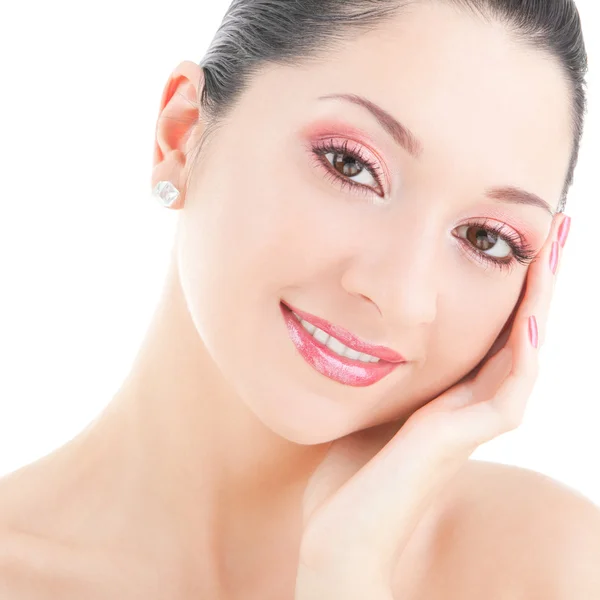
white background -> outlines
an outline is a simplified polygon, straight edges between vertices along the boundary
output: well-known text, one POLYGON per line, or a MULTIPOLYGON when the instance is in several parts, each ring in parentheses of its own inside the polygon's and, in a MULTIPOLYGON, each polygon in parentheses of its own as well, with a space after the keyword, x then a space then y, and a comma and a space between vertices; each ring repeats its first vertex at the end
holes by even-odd
MULTIPOLYGON (((152 315, 164 277, 177 213, 163 209, 150 196, 153 141, 161 94, 170 72, 184 58, 200 63, 230 1, 180 0, 141 3, 108 0, 98 3, 64 1, 3 3, 1 21, 0 166, 2 173, 0 195, 0 476, 50 452, 78 433, 108 403, 126 375, 152 315)), ((597 232, 600 219, 600 196, 597 178, 600 149, 600 19, 596 0, 579 0, 591 67, 588 77, 590 104, 580 162, 566 211, 573 219, 550 316, 547 341, 541 352, 541 372, 521 427, 479 448, 472 458, 518 465, 542 472, 578 490, 600 505, 600 392, 598 388, 600 323, 600 275, 597 232)))

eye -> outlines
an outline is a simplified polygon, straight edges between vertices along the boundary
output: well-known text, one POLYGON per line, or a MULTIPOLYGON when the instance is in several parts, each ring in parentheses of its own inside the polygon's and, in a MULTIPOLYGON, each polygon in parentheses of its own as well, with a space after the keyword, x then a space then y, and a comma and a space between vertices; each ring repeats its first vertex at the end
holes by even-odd
POLYGON ((501 237, 478 225, 464 225, 458 228, 458 232, 466 232, 466 239, 475 247, 490 256, 498 258, 507 258, 511 256, 512 252, 511 246, 501 237))
POLYGON ((337 152, 331 152, 324 155, 332 164, 333 168, 345 177, 352 179, 356 177, 353 182, 363 184, 369 186, 371 182, 377 185, 377 181, 368 168, 367 168, 355 158, 350 155, 337 152))
POLYGON ((464 240, 464 244, 468 251, 477 259, 497 267, 510 270, 518 263, 528 265, 534 260, 537 254, 522 236, 514 232, 503 224, 497 223, 488 223, 487 219, 484 223, 474 222, 465 224, 457 228, 459 239, 464 240))
POLYGON ((326 174, 343 187, 347 187, 355 191, 368 194, 375 192, 380 198, 385 196, 383 189, 384 173, 379 165, 362 151, 359 145, 350 147, 350 140, 339 141, 330 139, 317 142, 311 149, 321 167, 325 168, 326 174))

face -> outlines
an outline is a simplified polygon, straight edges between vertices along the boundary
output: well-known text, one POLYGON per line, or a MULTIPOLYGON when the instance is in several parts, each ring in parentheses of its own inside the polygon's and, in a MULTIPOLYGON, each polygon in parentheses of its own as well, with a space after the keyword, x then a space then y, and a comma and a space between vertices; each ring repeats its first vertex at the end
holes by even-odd
POLYGON ((182 288, 195 326, 211 360, 239 397, 270 429, 295 442, 308 444, 325 442, 371 426, 406 417, 462 378, 480 363, 509 320, 524 285, 529 259, 540 250, 551 228, 552 214, 541 206, 514 202, 515 194, 486 194, 490 188, 514 186, 546 200, 552 212, 557 208, 571 153, 568 87, 556 62, 516 44, 504 29, 440 4, 423 4, 373 32, 350 41, 321 62, 302 68, 270 67, 256 79, 191 173, 177 231, 177 258, 182 288), (307 341, 283 310, 281 303, 327 321, 366 342, 396 351, 406 360, 392 369, 386 360, 375 365, 346 358, 345 365, 328 354, 317 340, 307 341), (362 105, 339 98, 319 98, 333 94, 351 94, 370 100, 399 121, 414 136, 412 147, 362 105))

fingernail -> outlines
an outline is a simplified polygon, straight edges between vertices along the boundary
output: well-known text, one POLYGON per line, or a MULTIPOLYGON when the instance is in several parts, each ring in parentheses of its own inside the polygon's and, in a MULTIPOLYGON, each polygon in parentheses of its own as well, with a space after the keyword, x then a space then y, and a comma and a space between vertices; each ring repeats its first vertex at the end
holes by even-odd
POLYGON ((536 349, 538 346, 538 333, 537 322, 535 316, 529 316, 529 335, 531 343, 536 349))
POLYGON ((550 257, 550 268, 553 274, 556 274, 556 272, 558 261, 558 243, 553 241, 552 245, 550 257))
POLYGON ((559 228, 558 237, 558 241, 563 248, 566 243, 570 228, 571 221, 570 217, 566 216, 566 217, 562 222, 559 228))

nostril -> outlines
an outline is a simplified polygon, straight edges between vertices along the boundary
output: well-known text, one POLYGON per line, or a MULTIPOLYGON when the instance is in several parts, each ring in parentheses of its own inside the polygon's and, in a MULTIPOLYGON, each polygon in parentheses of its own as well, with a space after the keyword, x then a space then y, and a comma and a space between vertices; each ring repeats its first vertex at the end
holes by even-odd
POLYGON ((373 304, 381 316, 383 316, 383 315, 376 302, 375 302, 370 298, 362 294, 358 294, 359 297, 365 300, 369 303, 373 304))

